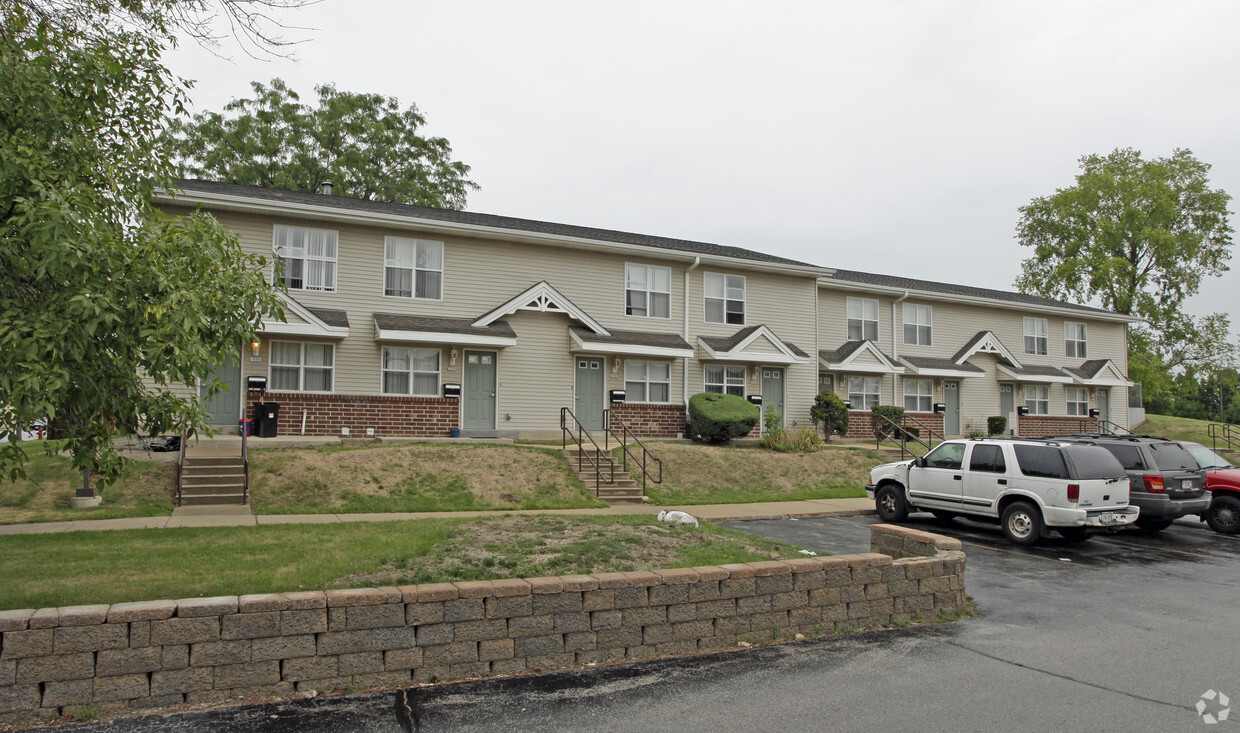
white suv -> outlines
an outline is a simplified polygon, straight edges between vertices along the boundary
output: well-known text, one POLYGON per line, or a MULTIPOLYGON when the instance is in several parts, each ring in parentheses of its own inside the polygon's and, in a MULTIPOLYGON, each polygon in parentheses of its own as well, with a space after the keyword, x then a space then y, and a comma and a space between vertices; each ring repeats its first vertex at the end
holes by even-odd
POLYGON ((1110 453, 1101 447, 1065 441, 993 438, 945 441, 924 457, 877 466, 871 472, 866 495, 875 500, 878 514, 886 522, 901 522, 913 510, 929 511, 942 520, 961 515, 985 521, 998 520, 1007 539, 1014 543, 1029 546, 1050 535, 1052 529, 1073 542, 1086 539, 1090 527, 1111 528, 1132 524, 1140 511, 1129 503, 1130 482, 1123 465, 1110 453))

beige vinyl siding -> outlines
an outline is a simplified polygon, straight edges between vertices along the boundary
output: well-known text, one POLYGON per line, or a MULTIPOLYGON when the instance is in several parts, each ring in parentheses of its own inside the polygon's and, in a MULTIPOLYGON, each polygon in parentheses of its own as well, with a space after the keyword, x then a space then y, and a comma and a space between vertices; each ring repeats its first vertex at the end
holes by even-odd
POLYGON ((574 354, 568 353, 568 318, 563 315, 527 312, 518 312, 507 319, 517 333, 517 345, 499 351, 497 383, 497 417, 499 430, 546 429, 559 424, 559 407, 572 407, 574 399, 574 354))

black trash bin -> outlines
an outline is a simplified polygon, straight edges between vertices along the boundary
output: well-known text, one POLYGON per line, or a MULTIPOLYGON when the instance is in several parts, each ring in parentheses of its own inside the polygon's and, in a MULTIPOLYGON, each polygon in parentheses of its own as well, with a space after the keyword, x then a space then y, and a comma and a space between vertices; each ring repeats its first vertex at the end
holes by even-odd
POLYGON ((265 402, 256 404, 257 410, 257 418, 255 426, 255 432, 259 437, 266 438, 277 437, 278 432, 277 429, 280 403, 270 402, 265 402))

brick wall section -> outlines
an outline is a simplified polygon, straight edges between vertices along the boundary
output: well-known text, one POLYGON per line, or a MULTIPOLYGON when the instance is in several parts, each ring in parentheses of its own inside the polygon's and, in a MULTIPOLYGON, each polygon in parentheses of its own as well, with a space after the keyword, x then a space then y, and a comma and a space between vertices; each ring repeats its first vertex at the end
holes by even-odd
MULTIPOLYGON (((306 410, 305 435, 341 435, 341 427, 348 427, 352 437, 366 437, 366 428, 374 428, 376 437, 448 437, 450 429, 459 427, 459 399, 372 395, 331 395, 269 392, 266 400, 279 403, 278 435, 300 435, 302 425, 302 412, 306 410)), ((251 404, 248 412, 252 417, 254 409, 251 404)))
POLYGON ((610 407, 611 414, 619 419, 640 437, 665 438, 675 438, 686 433, 685 405, 656 404, 614 403, 610 407))
MULTIPOLYGON (((846 437, 850 439, 861 440, 874 440, 871 411, 849 411, 849 427, 846 437)), ((933 413, 906 413, 911 417, 933 430, 940 435, 943 435, 944 415, 933 413)))
POLYGON ((1051 435, 1082 433, 1092 433, 1098 431, 1098 421, 1093 418, 1058 416, 1019 416, 1017 423, 1017 434, 1023 437, 1039 437, 1051 435))
POLYGON ((105 711, 283 695, 310 689, 401 687, 426 680, 503 675, 735 648, 739 641, 772 641, 772 630, 784 637, 885 626, 896 620, 963 609, 965 557, 957 540, 899 527, 873 525, 871 553, 680 569, 538 578, 157 601, 0 612, 0 723, 49 718, 77 705, 91 705, 105 711))

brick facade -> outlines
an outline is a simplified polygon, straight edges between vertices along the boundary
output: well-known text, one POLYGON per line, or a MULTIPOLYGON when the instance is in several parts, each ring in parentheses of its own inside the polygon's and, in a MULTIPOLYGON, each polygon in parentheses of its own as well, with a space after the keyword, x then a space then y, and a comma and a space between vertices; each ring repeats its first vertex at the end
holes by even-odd
MULTIPOLYGON (((849 428, 845 438, 857 440, 874 440, 871 411, 849 411, 849 428)), ((944 423, 944 415, 937 413, 927 413, 911 412, 906 414, 920 423, 928 427, 939 435, 943 435, 944 423)))
MULTIPOLYGON (((375 437, 448 437, 450 429, 459 427, 459 399, 373 395, 342 395, 269 392, 265 399, 279 404, 278 435, 301 435, 303 410, 305 410, 305 435, 341 435, 341 427, 349 427, 351 437, 366 437, 366 428, 373 428, 375 437)), ((254 408, 252 404, 246 412, 253 417, 254 408)))
POLYGON ((963 554, 960 541, 894 525, 871 526, 871 553, 653 571, 303 592, 0 611, 0 724, 49 719, 76 706, 92 705, 102 712, 273 697, 309 690, 406 687, 424 681, 512 674, 736 648, 739 642, 758 643, 875 627, 966 609, 963 554))
POLYGON ((1026 416, 1018 416, 1016 433, 1023 437, 1039 437, 1051 435, 1098 432, 1098 420, 1094 418, 1059 416, 1026 416))
POLYGON ((675 438, 686 433, 686 419, 684 404, 655 404, 615 403, 610 406, 611 415, 618 418, 641 438, 675 438))

